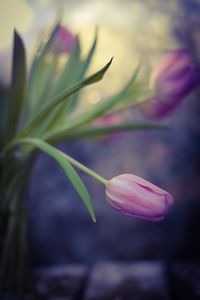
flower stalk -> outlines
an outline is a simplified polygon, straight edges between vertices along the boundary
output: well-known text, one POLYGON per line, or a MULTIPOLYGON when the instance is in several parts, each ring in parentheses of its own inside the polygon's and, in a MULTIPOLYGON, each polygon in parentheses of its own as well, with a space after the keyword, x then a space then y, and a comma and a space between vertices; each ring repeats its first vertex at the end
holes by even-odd
POLYGON ((98 174, 89 168, 79 162, 70 156, 66 154, 64 154, 64 156, 70 163, 78 168, 82 171, 94 178, 104 185, 107 185, 108 181, 109 180, 107 180, 103 177, 98 174))

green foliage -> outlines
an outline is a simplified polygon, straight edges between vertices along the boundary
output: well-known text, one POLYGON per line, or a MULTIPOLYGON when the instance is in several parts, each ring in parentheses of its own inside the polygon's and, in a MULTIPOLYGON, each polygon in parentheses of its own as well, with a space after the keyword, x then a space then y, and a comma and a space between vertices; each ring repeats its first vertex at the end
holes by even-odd
POLYGON ((69 96, 73 95, 73 94, 81 89, 86 86, 94 83, 102 79, 103 76, 109 67, 112 61, 111 59, 109 63, 108 63, 101 69, 92 75, 87 78, 76 84, 70 88, 58 94, 54 99, 49 101, 49 102, 45 107, 45 108, 40 111, 36 116, 21 132, 19 136, 22 137, 26 136, 31 133, 34 129, 42 123, 43 123, 45 119, 51 112, 54 109, 60 104, 64 101, 68 99, 69 96))
POLYGON ((65 154, 54 147, 43 141, 39 139, 33 138, 26 138, 22 139, 16 140, 15 145, 22 144, 30 144, 38 148, 42 151, 47 154, 55 160, 62 169, 67 177, 70 181, 78 193, 81 199, 87 208, 88 211, 91 217, 94 222, 96 221, 95 213, 92 204, 88 191, 83 182, 75 170, 72 166, 69 161, 70 157, 65 154))
MULTIPOLYGON (((86 56, 82 58, 79 37, 75 37, 75 43, 73 48, 69 55, 66 55, 64 64, 61 68, 59 64, 60 53, 53 50, 53 40, 59 25, 56 25, 50 34, 46 43, 41 42, 38 47, 29 70, 28 75, 26 73, 26 58, 23 42, 18 33, 14 33, 13 61, 12 74, 12 81, 9 92, 7 95, 8 110, 8 121, 5 130, 1 128, 6 137, 1 149, 3 160, 6 165, 9 161, 8 157, 13 155, 13 150, 17 147, 21 154, 19 163, 23 164, 26 158, 36 152, 36 148, 40 149, 52 157, 60 166, 80 196, 87 208, 93 220, 95 220, 95 216, 90 197, 84 184, 69 162, 69 157, 48 143, 53 143, 78 138, 85 138, 96 137, 118 131, 127 130, 158 128, 159 126, 155 124, 126 123, 115 125, 107 125, 97 126, 92 123, 96 118, 138 103, 138 98, 144 95, 147 91, 146 86, 137 79, 140 68, 140 64, 136 69, 127 84, 112 96, 99 102, 91 108, 75 113, 78 105, 81 100, 79 96, 81 89, 102 79, 112 63, 112 59, 102 68, 90 76, 85 77, 86 73, 95 53, 97 42, 97 30, 91 46, 86 56)), ((106 180, 97 175, 96 178, 105 184, 106 180)), ((94 172, 89 172, 89 174, 95 177, 94 172)))
POLYGON ((20 119, 21 112, 24 100, 24 97, 26 85, 26 63, 25 50, 23 42, 21 38, 17 32, 15 30, 14 35, 13 55, 12 72, 12 77, 11 88, 8 106, 8 121, 6 131, 6 140, 7 142, 11 140, 14 136, 17 130, 20 119))
POLYGON ((4 298, 2 290, 6 286, 9 290, 9 297, 12 298, 14 289, 18 292, 18 299, 22 299, 23 282, 28 278, 24 271, 26 256, 26 220, 23 199, 25 187, 38 150, 42 151, 55 160, 80 197, 94 223, 96 218, 92 202, 87 189, 82 180, 75 170, 74 166, 93 177, 106 186, 107 180, 68 155, 51 145, 57 142, 81 138, 93 138, 119 131, 158 128, 165 128, 154 124, 129 122, 120 124, 98 125, 94 122, 96 118, 139 104, 149 92, 145 83, 138 79, 140 65, 135 69, 129 81, 118 91, 113 95, 99 102, 90 108, 85 108, 81 111, 77 109, 81 100, 80 93, 83 88, 101 80, 111 65, 112 59, 103 67, 90 76, 86 73, 95 53, 97 42, 97 30, 91 46, 86 56, 82 57, 80 39, 76 37, 74 47, 71 52, 65 55, 65 63, 60 67, 60 54, 53 46, 54 39, 59 25, 58 23, 49 35, 47 42, 40 42, 28 72, 26 72, 26 53, 22 39, 18 33, 14 31, 12 73, 11 84, 7 89, 0 85, 0 102, 1 106, 0 131, 0 191, 1 195, 0 206, 0 229, 3 234, 0 238, 0 243, 2 247, 2 256, 0 262, 0 298, 4 298))

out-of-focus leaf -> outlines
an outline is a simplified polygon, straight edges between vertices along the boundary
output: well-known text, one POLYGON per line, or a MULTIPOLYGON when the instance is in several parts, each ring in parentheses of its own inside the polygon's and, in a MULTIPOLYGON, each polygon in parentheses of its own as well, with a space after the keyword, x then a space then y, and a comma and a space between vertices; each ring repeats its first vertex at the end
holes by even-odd
POLYGON ((40 56, 40 57, 44 57, 49 51, 50 50, 52 45, 52 41, 56 33, 59 26, 60 26, 60 22, 59 21, 55 23, 57 24, 53 23, 56 25, 53 26, 53 30, 50 31, 49 37, 46 43, 44 44, 43 45, 42 50, 40 56))
POLYGON ((86 86, 101 80, 105 73, 108 69, 112 61, 112 58, 103 68, 98 71, 87 78, 68 89, 59 94, 55 99, 51 100, 49 104, 36 116, 20 134, 21 135, 18 136, 23 137, 27 135, 33 131, 36 127, 40 125, 51 111, 70 96, 82 88, 86 86))
POLYGON ((33 114, 34 109, 35 107, 35 103, 38 97, 37 95, 38 91, 37 88, 39 77, 38 79, 37 73, 39 70, 42 48, 42 44, 40 44, 34 56, 33 63, 32 61, 31 67, 29 73, 27 87, 26 96, 27 102, 26 100, 24 111, 24 117, 26 122, 33 114))
MULTIPOLYGON (((65 88, 69 87, 69 84, 80 82, 83 78, 89 66, 96 48, 97 40, 97 30, 95 36, 95 37, 91 47, 86 57, 83 62, 81 62, 79 57, 80 53, 80 46, 78 42, 77 46, 74 50, 66 67, 62 74, 60 79, 58 79, 58 85, 59 89, 57 87, 56 91, 59 92, 63 90, 65 86, 65 88), (62 84, 62 85, 59 84, 60 80, 62 84)), ((67 102, 65 102, 61 105, 60 105, 55 113, 55 114, 50 120, 48 124, 47 129, 48 130, 56 126, 57 124, 62 123, 63 117, 64 117, 70 112, 74 109, 77 104, 78 98, 78 93, 71 95, 67 102)))
POLYGON ((55 70, 57 59, 58 54, 55 54, 50 64, 46 62, 46 58, 51 48, 52 40, 54 37, 56 31, 59 24, 56 24, 50 34, 48 39, 46 43, 43 41, 40 43, 33 60, 29 74, 29 76, 26 96, 27 100, 27 104, 25 107, 25 119, 26 121, 32 117, 37 111, 37 110, 41 109, 41 105, 40 101, 43 93, 44 93, 44 88, 48 88, 49 91, 51 86, 47 83, 49 78, 55 70))
POLYGON ((138 65, 134 71, 130 79, 123 89, 124 91, 131 90, 133 85, 135 82, 138 76, 141 66, 141 64, 138 64, 138 65))
POLYGON ((110 111, 115 107, 120 104, 123 108, 123 105, 127 104, 127 102, 134 101, 138 95, 138 91, 136 89, 135 94, 132 88, 129 92, 130 85, 132 85, 134 81, 137 77, 138 71, 138 67, 129 81, 126 86, 126 88, 122 88, 119 92, 107 99, 98 103, 91 109, 87 111, 81 113, 77 116, 74 118, 68 119, 66 123, 55 130, 48 133, 44 136, 44 140, 54 141, 54 140, 58 141, 69 134, 72 130, 77 129, 77 128, 90 122, 96 118, 110 111))
POLYGON ((116 95, 117 96, 118 95, 121 100, 120 99, 112 109, 111 111, 115 111, 121 109, 122 109, 127 106, 131 106, 136 104, 141 100, 139 99, 148 93, 145 83, 135 79, 139 78, 138 77, 139 72, 141 67, 141 64, 138 64, 138 65, 135 69, 130 79, 127 83, 116 95))
MULTIPOLYGON (((90 64, 96 49, 98 35, 98 31, 96 29, 95 37, 90 49, 80 68, 75 79, 78 81, 82 80, 85 75, 86 72, 90 64)), ((69 113, 77 104, 79 93, 72 95, 67 104, 67 112, 69 113)))
POLYGON ((81 62, 80 57, 80 53, 81 51, 79 37, 77 37, 76 40, 75 44, 72 50, 69 58, 65 64, 65 65, 53 88, 52 95, 54 96, 61 92, 71 85, 74 81, 74 79, 78 70, 80 67, 81 62))
POLYGON ((23 138, 25 139, 20 139, 15 142, 15 145, 22 144, 27 144, 27 143, 32 145, 44 152, 54 159, 62 169, 68 178, 79 195, 81 199, 85 205, 93 221, 95 222, 96 220, 95 214, 90 196, 86 187, 81 179, 69 161, 70 157, 65 154, 64 153, 45 142, 39 139, 33 138, 23 138))
POLYGON ((97 137, 99 136, 108 134, 121 131, 142 130, 142 129, 146 130, 151 129, 159 129, 163 130, 169 128, 164 125, 160 124, 148 123, 121 123, 123 124, 111 125, 106 125, 96 126, 98 125, 93 126, 89 125, 70 132, 68 132, 68 134, 62 136, 60 135, 58 140, 55 140, 51 139, 50 142, 53 143, 64 140, 65 139, 86 138, 97 137))
POLYGON ((94 54, 96 48, 98 36, 98 31, 96 30, 94 39, 87 55, 83 62, 78 75, 80 79, 83 78, 83 77, 89 66, 94 54))
POLYGON ((8 110, 9 99, 8 92, 8 88, 1 86, 1 83, 0 86, 0 103, 1 107, 0 112, 0 149, 2 148, 5 141, 6 128, 7 124, 8 110))
POLYGON ((15 134, 17 132, 19 119, 20 117, 23 104, 26 86, 26 59, 25 48, 22 40, 19 34, 15 31, 14 32, 14 40, 13 51, 12 72, 12 76, 11 89, 9 106, 8 115, 8 122, 6 136, 6 140, 9 141, 15 134))
POLYGON ((46 134, 44 137, 45 140, 54 141, 54 140, 58 141, 68 135, 70 131, 76 129, 81 126, 90 122, 96 118, 108 112, 120 109, 127 105, 129 103, 134 101, 136 102, 137 97, 143 93, 135 87, 135 91, 133 86, 136 81, 140 68, 139 64, 136 69, 135 69, 131 78, 126 85, 122 89, 112 96, 107 99, 100 102, 94 106, 94 108, 84 112, 72 119, 68 118, 66 124, 64 124, 55 130, 53 130, 46 134))
MULTIPOLYGON (((80 52, 80 42, 78 37, 77 37, 75 45, 68 60, 67 61, 60 75, 55 84, 51 94, 51 98, 58 95, 59 93, 73 85, 74 82, 79 82, 79 80, 76 80, 77 75, 78 71, 79 70, 81 65, 80 52)), ((64 112, 66 104, 65 102, 58 107, 57 107, 51 115, 47 120, 47 125, 45 126, 45 130, 52 127, 60 121, 63 115, 63 110, 64 112)))

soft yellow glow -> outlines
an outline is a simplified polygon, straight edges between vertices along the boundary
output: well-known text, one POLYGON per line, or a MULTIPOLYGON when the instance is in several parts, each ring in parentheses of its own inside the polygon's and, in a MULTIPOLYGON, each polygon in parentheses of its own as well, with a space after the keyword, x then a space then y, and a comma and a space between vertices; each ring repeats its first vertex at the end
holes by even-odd
POLYGON ((18 31, 23 32, 27 29, 31 22, 32 18, 32 13, 31 9, 24 0, 1 0, 0 3, 0 29, 1 27, 0 34, 0 47, 4 47, 8 46, 11 42, 13 30, 15 27, 18 31))
POLYGON ((83 55, 87 52, 94 36, 95 26, 98 25, 99 31, 98 46, 92 63, 88 72, 90 74, 102 66, 114 55, 114 60, 104 79, 100 83, 93 85, 82 91, 82 104, 84 108, 89 104, 93 105, 98 102, 119 90, 130 77, 139 62, 142 62, 142 68, 139 75, 147 80, 151 71, 154 66, 158 62, 158 58, 163 51, 174 46, 176 42, 170 34, 171 26, 170 11, 177 9, 174 5, 173 7, 166 3, 162 5, 168 9, 168 14, 163 13, 161 9, 162 3, 158 0, 149 1, 147 6, 145 1, 136 0, 134 1, 127 1, 125 5, 123 0, 119 1, 113 0, 100 0, 98 1, 88 1, 77 4, 78 9, 65 12, 64 22, 68 25, 76 32, 80 33, 83 50, 83 55))

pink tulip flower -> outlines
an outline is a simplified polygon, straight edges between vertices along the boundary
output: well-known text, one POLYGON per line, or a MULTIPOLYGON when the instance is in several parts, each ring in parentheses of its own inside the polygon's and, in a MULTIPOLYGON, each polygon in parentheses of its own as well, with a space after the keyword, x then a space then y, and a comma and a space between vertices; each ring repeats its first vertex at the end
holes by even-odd
POLYGON ((169 193, 164 190, 145 180, 135 175, 131 174, 123 174, 113 178, 107 183, 106 190, 106 195, 108 203, 115 209, 121 213, 126 215, 149 220, 154 221, 158 221, 162 220, 169 210, 169 206, 173 204, 173 197, 169 193))
POLYGON ((173 50, 167 52, 162 56, 160 61, 150 77, 150 84, 153 89, 155 93, 155 97, 147 102, 142 106, 142 110, 146 116, 156 118, 160 118, 166 115, 175 109, 183 99, 186 96, 200 83, 200 70, 198 66, 194 63, 190 54, 187 49, 179 49, 173 50))
POLYGON ((55 30, 54 37, 53 35, 52 45, 55 51, 57 51, 60 53, 67 53, 71 51, 75 44, 75 40, 76 40, 75 36, 65 27, 60 25, 58 25, 55 30))

